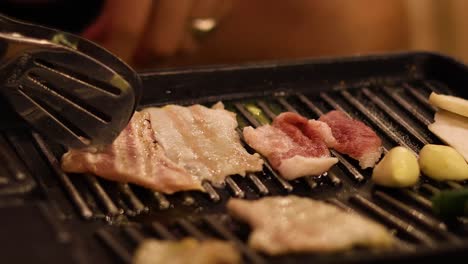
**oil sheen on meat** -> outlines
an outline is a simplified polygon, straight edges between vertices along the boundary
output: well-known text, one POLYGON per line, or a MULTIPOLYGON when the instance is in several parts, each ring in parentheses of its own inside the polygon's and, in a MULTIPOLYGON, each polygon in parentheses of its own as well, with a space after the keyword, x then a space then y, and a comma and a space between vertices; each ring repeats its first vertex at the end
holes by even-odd
POLYGON ((99 150, 94 149, 70 150, 62 156, 62 168, 65 172, 76 173, 91 173, 110 180, 126 183, 132 183, 166 193, 171 193, 183 190, 198 190, 202 189, 201 185, 199 180, 184 169, 166 157, 163 149, 158 143, 152 130, 148 113, 135 112, 130 122, 113 143, 99 150))
POLYGON ((314 120, 307 120, 306 118, 295 113, 287 112, 279 115, 275 118, 272 125, 265 125, 257 128, 247 127, 243 130, 244 137, 247 143, 253 148, 268 159, 271 165, 286 179, 291 180, 303 176, 317 176, 329 170, 338 160, 330 155, 328 147, 334 146, 336 142, 328 125, 322 122, 314 120))
POLYGON ((135 253, 133 259, 132 264, 217 264, 234 264, 241 263, 241 258, 240 254, 233 245, 227 242, 215 240, 209 240, 201 242, 191 238, 187 238, 180 241, 164 241, 152 239, 145 240, 140 244, 135 253))
POLYGON ((253 201, 234 199, 228 201, 227 206, 229 213, 239 220, 247 222, 253 228, 248 240, 249 246, 259 251, 272 255, 305 252, 333 252, 345 250, 357 246, 377 248, 390 248, 394 243, 394 238, 384 226, 354 213, 344 211, 334 206, 321 201, 291 195, 280 197, 268 197, 253 201))
POLYGON ((159 108, 147 108, 142 111, 151 115, 151 124, 157 140, 162 146, 170 160, 182 167, 201 181, 208 180, 215 184, 220 184, 224 182, 226 176, 238 174, 243 176, 248 172, 262 171, 263 161, 258 154, 249 154, 240 143, 240 138, 236 131, 238 125, 235 114, 224 109, 222 104, 218 102, 212 109, 201 105, 194 105, 187 107, 175 105, 169 105, 159 108))
POLYGON ((335 110, 319 117, 319 120, 325 122, 331 128, 333 135, 337 142, 333 148, 339 152, 347 155, 359 161, 359 163, 362 169, 373 167, 380 158, 383 150, 381 140, 373 130, 362 122, 351 118, 341 111, 335 110))

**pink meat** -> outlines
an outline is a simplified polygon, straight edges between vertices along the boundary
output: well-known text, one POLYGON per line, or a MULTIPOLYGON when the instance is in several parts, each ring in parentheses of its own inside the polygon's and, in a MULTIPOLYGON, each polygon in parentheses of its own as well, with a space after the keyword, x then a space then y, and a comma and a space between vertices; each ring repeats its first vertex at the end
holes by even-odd
POLYGON ((320 117, 319 120, 326 123, 331 129, 334 137, 337 141, 337 143, 333 148, 339 152, 347 155, 359 161, 361 168, 373 167, 380 157, 382 153, 382 141, 373 130, 360 121, 352 119, 344 113, 340 111, 334 110, 320 117))
POLYGON ((111 145, 105 147, 101 150, 92 149, 76 150, 73 149, 64 154, 62 158, 62 168, 65 172, 76 173, 91 173, 113 181, 125 183, 132 183, 165 193, 171 193, 184 190, 201 190, 200 182, 198 181, 184 169, 166 157, 163 149, 157 142, 152 128, 150 122, 149 113, 144 113, 136 112, 127 126, 115 140, 111 145))
POLYGON ((310 175, 319 175, 328 170, 331 166, 337 162, 336 158, 331 158, 327 143, 332 146, 336 143, 331 133, 331 129, 323 122, 308 119, 295 113, 287 112, 277 116, 271 125, 262 126, 256 129, 249 127, 244 128, 243 134, 247 143, 253 148, 268 159, 273 168, 280 172, 281 175, 287 179, 292 179, 303 176, 310 175))
POLYGON ((324 140, 325 137, 316 124, 318 121, 312 124, 304 117, 298 114, 290 112, 286 112, 277 116, 273 122, 272 126, 282 131, 296 143, 296 147, 291 149, 285 153, 281 153, 279 159, 286 159, 298 155, 306 157, 327 157, 331 155, 324 140))

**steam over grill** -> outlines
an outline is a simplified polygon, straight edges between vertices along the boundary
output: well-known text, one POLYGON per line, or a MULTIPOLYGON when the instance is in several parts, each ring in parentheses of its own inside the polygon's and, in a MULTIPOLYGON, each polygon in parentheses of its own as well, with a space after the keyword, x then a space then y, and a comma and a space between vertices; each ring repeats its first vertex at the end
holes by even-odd
MULTIPOLYGON (((444 222, 432 213, 430 197, 441 190, 462 188, 467 183, 449 182, 439 183, 426 178, 417 187, 406 189, 390 189, 374 186, 370 179, 371 170, 361 170, 356 161, 332 150, 332 156, 339 158, 339 163, 319 178, 307 177, 292 181, 283 180, 265 160, 263 173, 251 173, 244 177, 237 175, 228 177, 224 188, 215 188, 208 181, 203 184, 206 193, 190 192, 167 195, 132 185, 110 182, 92 175, 67 175, 60 169, 59 158, 63 150, 50 144, 40 135, 34 133, 21 139, 11 133, 0 136, 0 159, 9 171, 2 175, 12 175, 5 189, 27 192, 38 183, 38 187, 45 195, 45 209, 58 234, 79 235, 76 230, 85 230, 82 243, 92 239, 97 246, 93 250, 105 249, 106 253, 95 257, 102 261, 115 261, 130 262, 133 251, 139 242, 148 236, 171 240, 190 235, 200 240, 215 237, 232 241, 243 254, 247 262, 256 263, 289 261, 344 262, 391 259, 395 257, 414 257, 464 249, 468 252, 468 219, 461 217, 452 222, 444 222), (246 244, 249 228, 226 215, 224 204, 230 197, 253 199, 269 195, 284 195, 289 193, 307 196, 324 200, 341 208, 369 216, 393 230, 399 241, 399 249, 386 255, 361 250, 325 256, 306 255, 271 258, 252 251, 246 244), (69 207, 68 199, 74 208, 69 207)), ((417 153, 424 144, 441 142, 425 128, 431 123, 435 109, 426 101, 431 91, 468 97, 466 91, 456 90, 468 86, 468 81, 457 80, 445 81, 449 78, 460 78, 458 72, 468 74, 459 69, 460 65, 447 60, 433 65, 434 55, 422 54, 405 54, 392 57, 363 58, 356 60, 278 66, 270 65, 218 70, 214 72, 208 70, 161 73, 143 75, 148 93, 144 99, 146 105, 161 105, 167 103, 191 104, 200 102, 210 104, 222 99, 228 110, 237 113, 240 126, 238 132, 242 138, 241 128, 248 125, 257 127, 263 124, 249 112, 248 106, 256 106, 270 120, 283 111, 297 112, 309 118, 317 118, 322 114, 334 109, 344 111, 354 118, 360 119, 375 130, 383 140, 385 153, 395 145, 405 146, 417 153), (166 93, 167 100, 157 97, 164 93, 160 88, 155 96, 151 85, 162 87, 176 81, 186 83, 184 87, 166 93), (449 65, 455 69, 453 73, 428 74, 449 65), (192 100, 193 88, 203 89, 203 84, 211 87, 192 100), (359 70, 367 73, 351 75, 359 70), (315 76, 309 81, 308 74, 315 76)), ((75 260, 90 260, 75 255, 75 260)), ((78 254, 87 254, 84 246, 78 254)), ((4 190, 0 182, 0 196, 4 190)))

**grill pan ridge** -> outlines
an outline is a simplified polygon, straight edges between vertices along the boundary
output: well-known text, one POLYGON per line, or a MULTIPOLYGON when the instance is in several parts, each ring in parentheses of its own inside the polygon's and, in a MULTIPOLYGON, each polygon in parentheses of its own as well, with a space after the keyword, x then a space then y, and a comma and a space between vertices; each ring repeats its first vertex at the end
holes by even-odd
MULTIPOLYGON (((92 175, 69 175, 61 171, 59 161, 63 148, 49 143, 43 136, 22 129, 16 137, 8 131, 0 139, 0 147, 6 144, 15 155, 14 168, 19 168, 30 178, 34 177, 31 190, 13 193, 5 201, 16 201, 17 205, 0 205, 0 209, 8 213, 15 207, 35 206, 41 214, 55 239, 44 241, 51 252, 65 245, 69 260, 78 263, 129 263, 136 245, 148 236, 169 240, 190 236, 200 240, 214 237, 232 241, 242 253, 247 263, 296 263, 311 262, 322 263, 413 262, 417 260, 441 261, 448 256, 468 256, 468 219, 461 217, 449 222, 436 217, 431 210, 430 196, 442 190, 463 188, 467 182, 435 182, 425 178, 415 188, 391 189, 374 186, 370 179, 371 170, 361 170, 354 160, 333 151, 331 153, 341 161, 326 174, 318 178, 306 177, 292 181, 286 181, 276 174, 267 163, 262 173, 251 173, 244 177, 234 175, 227 178, 224 188, 216 188, 207 182, 202 185, 207 193, 189 192, 166 195, 129 184, 112 183, 92 175), (337 254, 300 254, 272 258, 249 249, 246 243, 250 228, 226 215, 225 204, 230 197, 254 199, 266 196, 293 194, 320 199, 346 210, 354 211, 369 217, 385 225, 394 232, 399 242, 396 249, 389 251, 372 251, 359 249, 337 254)), ((426 129, 433 117, 435 109, 426 100, 432 91, 468 98, 468 67, 448 57, 431 53, 400 53, 370 56, 276 63, 272 63, 192 69, 179 69, 141 73, 144 89, 141 107, 164 105, 170 103, 186 105, 196 103, 211 105, 220 100, 239 117, 239 135, 243 126, 258 126, 285 111, 297 112, 309 118, 316 118, 323 113, 333 109, 342 110, 373 128, 383 140, 385 151, 396 145, 405 146, 417 153, 424 144, 441 142, 426 129), (265 120, 259 120, 250 113, 247 106, 255 106, 265 114, 265 120)), ((33 260, 21 255, 23 249, 10 249, 16 260, 27 262, 33 260)), ((55 259, 36 259, 35 262, 53 263, 55 259)), ((0 246, 8 243, 0 238, 0 246)))

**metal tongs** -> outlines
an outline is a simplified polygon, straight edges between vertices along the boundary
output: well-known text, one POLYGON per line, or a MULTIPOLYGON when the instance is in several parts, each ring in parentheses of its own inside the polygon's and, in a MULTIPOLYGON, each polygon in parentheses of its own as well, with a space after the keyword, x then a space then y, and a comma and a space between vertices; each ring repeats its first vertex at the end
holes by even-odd
POLYGON ((0 94, 19 115, 39 133, 52 140, 71 148, 78 148, 103 145, 111 143, 127 125, 136 108, 141 95, 141 82, 137 74, 121 60, 97 45, 78 36, 44 27, 16 21, 0 14, 0 94))

